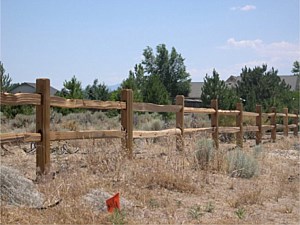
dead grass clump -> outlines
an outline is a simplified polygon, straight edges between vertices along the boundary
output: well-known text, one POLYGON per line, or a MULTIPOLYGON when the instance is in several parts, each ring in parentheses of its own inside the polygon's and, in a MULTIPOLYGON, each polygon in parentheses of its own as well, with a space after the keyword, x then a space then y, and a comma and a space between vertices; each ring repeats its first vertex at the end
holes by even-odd
POLYGON ((143 186, 149 189, 163 188, 172 191, 183 192, 188 193, 192 193, 196 191, 196 186, 194 185, 189 177, 182 175, 176 175, 173 173, 168 172, 170 171, 151 171, 145 176, 141 174, 139 181, 144 184, 143 186))

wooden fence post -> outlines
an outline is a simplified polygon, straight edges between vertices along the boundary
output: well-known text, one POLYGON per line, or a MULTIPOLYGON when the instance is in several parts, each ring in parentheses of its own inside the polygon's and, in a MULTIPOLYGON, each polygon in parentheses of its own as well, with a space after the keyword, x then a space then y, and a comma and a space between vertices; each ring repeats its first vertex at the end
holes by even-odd
POLYGON ((184 141, 183 137, 184 133, 184 96, 182 95, 177 95, 176 98, 176 105, 178 105, 182 106, 182 109, 178 112, 176 114, 176 128, 179 128, 181 130, 181 134, 180 135, 176 135, 176 149, 180 151, 183 151, 184 149, 184 141))
POLYGON ((284 136, 286 136, 287 138, 289 130, 288 123, 288 108, 284 108, 283 111, 283 113, 286 115, 283 117, 284 131, 284 136))
POLYGON ((240 128, 240 130, 237 134, 236 132, 236 142, 237 146, 240 146, 238 147, 243 148, 243 107, 242 103, 237 103, 236 105, 236 109, 241 112, 236 116, 236 126, 240 128))
POLYGON ((126 109, 122 109, 121 112, 121 122, 122 130, 126 132, 125 140, 124 138, 122 141, 123 147, 126 149, 128 156, 131 160, 133 157, 133 109, 133 93, 131 89, 123 89, 121 93, 121 101, 125 101, 126 103, 126 109))
POLYGON ((294 129, 294 133, 293 131, 295 137, 298 137, 298 129, 299 117, 298 112, 299 114, 298 110, 295 111, 296 117, 294 117, 294 121, 293 121, 296 126, 294 129))
POLYGON ((273 113, 275 114, 271 116, 270 121, 270 122, 273 127, 271 130, 271 138, 274 143, 276 140, 276 107, 272 107, 271 109, 271 113, 273 113))
POLYGON ((216 149, 219 149, 219 121, 218 104, 218 100, 216 99, 212 100, 211 101, 211 108, 215 109, 215 113, 213 114, 211 114, 211 127, 215 128, 214 129, 213 134, 212 132, 212 137, 214 141, 216 149))
POLYGON ((42 175, 47 175, 50 171, 50 79, 36 79, 36 93, 41 94, 41 105, 36 106, 36 133, 41 133, 41 142, 37 142, 36 147, 36 169, 37 179, 42 175))
POLYGON ((261 143, 262 139, 262 106, 260 105, 256 105, 256 113, 260 114, 256 117, 256 126, 258 126, 258 131, 256 133, 256 145, 259 145, 261 143))

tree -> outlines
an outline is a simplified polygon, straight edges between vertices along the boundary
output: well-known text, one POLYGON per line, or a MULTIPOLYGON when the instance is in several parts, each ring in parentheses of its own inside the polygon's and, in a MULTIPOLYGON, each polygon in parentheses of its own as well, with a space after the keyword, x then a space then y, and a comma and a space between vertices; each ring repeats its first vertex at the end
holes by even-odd
POLYGON ((223 80, 220 80, 220 79, 219 75, 215 69, 214 68, 212 77, 211 77, 206 74, 204 81, 200 98, 201 98, 203 106, 208 107, 210 107, 211 101, 213 99, 218 99, 219 107, 221 109, 231 109, 235 108, 235 103, 237 102, 237 98, 234 90, 228 88, 223 80))
POLYGON ((5 69, 2 62, 0 60, 0 83, 1 81, 0 86, 0 92, 9 92, 11 90, 12 86, 12 79, 9 74, 5 74, 5 69))
POLYGON ((240 98, 245 99, 245 104, 244 106, 246 111, 254 111, 256 104, 262 105, 263 109, 267 112, 273 105, 279 109, 287 106, 288 102, 292 100, 290 96, 290 86, 280 79, 278 75, 278 71, 273 68, 269 71, 267 71, 267 65, 262 65, 262 67, 256 67, 252 69, 246 67, 242 70, 241 77, 241 81, 237 81, 237 93, 240 98))
POLYGON ((136 102, 141 102, 143 101, 143 97, 142 93, 144 86, 145 79, 144 74, 144 69, 141 64, 136 64, 134 68, 134 71, 131 70, 130 69, 128 78, 122 82, 119 92, 122 90, 120 89, 132 89, 133 91, 133 100, 136 102))
POLYGON ((291 72, 296 76, 299 76, 300 74, 300 65, 299 61, 295 61, 293 64, 293 68, 291 72))
POLYGON ((143 93, 144 101, 147 102, 157 104, 170 104, 169 97, 169 95, 165 87, 161 81, 158 75, 151 75, 153 76, 149 76, 145 83, 145 87, 143 93))
POLYGON ((174 101, 176 95, 183 95, 187 96, 190 91, 190 85, 191 79, 189 78, 190 74, 186 72, 186 68, 184 64, 184 60, 181 55, 177 53, 176 49, 173 47, 170 55, 164 43, 156 47, 157 53, 158 54, 154 55, 153 50, 149 46, 145 49, 143 53, 144 59, 142 60, 142 64, 146 73, 146 75, 151 76, 158 76, 161 82, 165 87, 172 101, 174 101))
MULTIPOLYGON (((28 105, 18 105, 16 106, 5 105, 1 106, 1 112, 8 118, 13 118, 18 114, 22 114, 29 115, 33 113, 34 111, 32 106, 28 105)), ((2 62, 0 60, 0 77, 1 75, 0 84, 0 92, 8 92, 12 90, 14 86, 18 85, 19 84, 14 84, 12 83, 12 79, 9 74, 5 74, 5 69, 2 62)))
MULTIPOLYGON (((84 94, 81 86, 81 82, 76 79, 75 74, 71 79, 70 81, 65 80, 64 84, 64 88, 56 94, 58 96, 69 99, 83 99, 84 94)), ((56 111, 60 112, 65 115, 72 112, 81 112, 85 110, 79 108, 74 109, 60 108, 55 108, 56 111)))
POLYGON ((83 91, 81 86, 81 82, 76 79, 75 74, 71 79, 70 81, 65 80, 64 85, 63 83, 64 87, 60 92, 57 93, 58 96, 63 97, 69 99, 83 99, 83 91))
POLYGON ((107 86, 103 83, 104 84, 99 84, 98 81, 98 79, 95 79, 92 86, 90 85, 88 85, 85 89, 84 94, 85 98, 92 100, 96 100, 107 101, 109 98, 109 90, 107 86))

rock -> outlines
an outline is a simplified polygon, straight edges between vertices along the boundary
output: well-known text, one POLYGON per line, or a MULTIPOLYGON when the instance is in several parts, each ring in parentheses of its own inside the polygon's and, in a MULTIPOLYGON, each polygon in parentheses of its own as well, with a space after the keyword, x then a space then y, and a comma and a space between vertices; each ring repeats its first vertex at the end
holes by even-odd
POLYGON ((9 205, 24 206, 32 207, 37 208, 43 207, 44 197, 36 188, 33 182, 22 175, 18 170, 5 166, 0 166, 0 176, 1 188, 0 193, 1 197, 1 201, 9 205))
MULTIPOLYGON (((83 196, 83 199, 90 204, 94 208, 101 211, 107 211, 106 200, 112 197, 115 194, 109 194, 109 193, 99 189, 93 189, 87 194, 83 196)), ((120 197, 120 204, 121 210, 131 208, 129 207, 133 207, 134 204, 133 204, 127 200, 122 197, 120 197)))

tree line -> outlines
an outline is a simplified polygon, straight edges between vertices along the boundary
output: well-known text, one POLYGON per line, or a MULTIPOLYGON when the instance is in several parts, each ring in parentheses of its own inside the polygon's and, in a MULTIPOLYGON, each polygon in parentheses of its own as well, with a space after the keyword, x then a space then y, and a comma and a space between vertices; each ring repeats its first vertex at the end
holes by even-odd
MULTIPOLYGON (((183 57, 173 46, 169 52, 165 44, 161 44, 156 47, 156 53, 150 46, 143 50, 143 57, 141 61, 133 67, 135 68, 129 71, 128 77, 124 79, 117 90, 110 91, 107 85, 100 83, 98 79, 94 79, 94 83, 83 88, 81 82, 77 79, 75 75, 69 81, 65 80, 63 87, 56 95, 66 98, 73 99, 81 99, 100 100, 104 101, 111 100, 120 100, 120 96, 121 90, 127 88, 133 90, 135 102, 146 102, 158 104, 170 104, 174 103, 176 95, 181 95, 188 96, 191 90, 191 80, 190 75, 186 70, 183 57)), ((261 104, 267 112, 271 106, 275 106, 279 110, 286 107, 292 110, 299 110, 299 83, 296 90, 291 90, 291 87, 278 77, 278 70, 271 68, 269 71, 266 64, 253 68, 243 67, 240 75, 240 79, 234 87, 228 87, 224 81, 220 79, 219 73, 214 69, 211 76, 206 74, 200 97, 203 107, 209 107, 211 99, 218 99, 220 109, 234 109, 236 102, 242 101, 246 111, 255 111, 255 104, 261 104)), ((10 92, 17 84, 12 82, 12 78, 6 73, 2 62, 0 62, 1 92, 10 92)), ((19 113, 28 114, 32 113, 31 107, 17 106, 3 106, 0 111, 9 117, 13 117, 19 113)), ((56 108, 55 110, 65 114, 82 111, 82 109, 68 109, 56 108)), ((299 62, 295 60, 291 72, 299 78, 299 62)))

